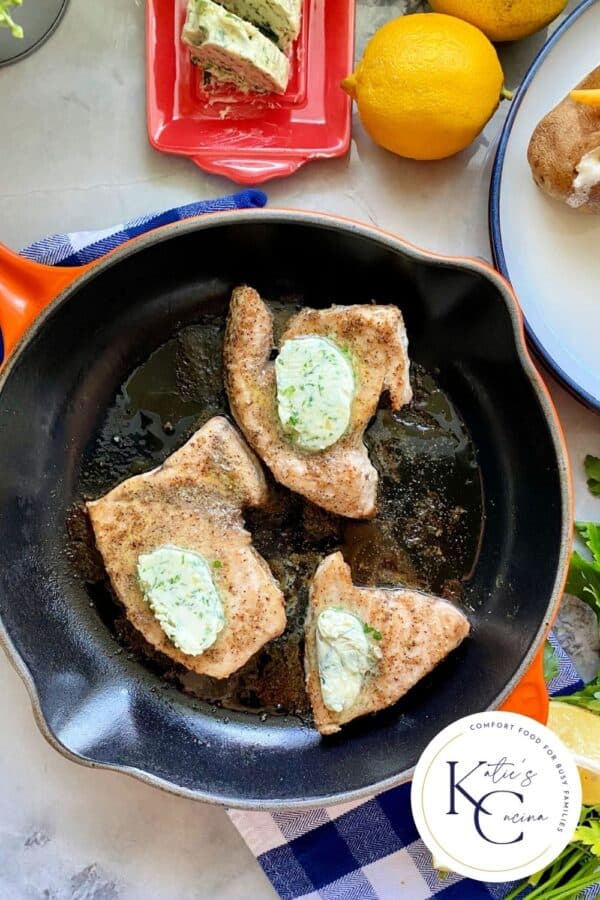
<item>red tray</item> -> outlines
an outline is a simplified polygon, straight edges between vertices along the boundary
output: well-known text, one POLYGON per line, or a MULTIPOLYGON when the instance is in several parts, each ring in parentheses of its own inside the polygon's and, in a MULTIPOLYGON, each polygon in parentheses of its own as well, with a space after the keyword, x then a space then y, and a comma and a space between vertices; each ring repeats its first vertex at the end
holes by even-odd
POLYGON ((240 184, 256 184, 277 176, 289 175, 310 159, 335 157, 344 154, 349 147, 351 102, 340 86, 340 81, 353 69, 355 0, 305 0, 301 33, 292 51, 292 75, 285 95, 249 96, 224 87, 211 90, 203 87, 201 73, 190 61, 189 51, 180 40, 186 6, 185 0, 147 0, 147 122, 150 142, 158 150, 188 156, 202 169, 226 176, 240 184))

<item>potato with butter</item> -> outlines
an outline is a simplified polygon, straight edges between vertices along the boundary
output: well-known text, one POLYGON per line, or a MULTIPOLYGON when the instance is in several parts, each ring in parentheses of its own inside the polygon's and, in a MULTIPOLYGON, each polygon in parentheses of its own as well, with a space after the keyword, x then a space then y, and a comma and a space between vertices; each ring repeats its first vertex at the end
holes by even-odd
POLYGON ((539 122, 532 136, 528 150, 528 159, 536 184, 549 195, 583 212, 600 214, 600 105, 583 101, 586 95, 581 92, 592 92, 600 88, 600 65, 576 86, 576 90, 567 96, 539 122))

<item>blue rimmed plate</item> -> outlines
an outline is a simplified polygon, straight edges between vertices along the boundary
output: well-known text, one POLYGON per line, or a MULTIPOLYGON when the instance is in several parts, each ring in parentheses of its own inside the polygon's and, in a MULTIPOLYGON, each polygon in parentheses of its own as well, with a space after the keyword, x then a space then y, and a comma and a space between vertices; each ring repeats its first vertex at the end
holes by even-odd
POLYGON ((500 139, 492 176, 489 213, 492 250, 496 266, 512 284, 521 305, 529 339, 539 354, 568 388, 585 403, 600 412, 600 216, 582 214, 546 196, 534 184, 527 161, 527 147, 536 124, 590 71, 600 64, 600 1, 584 0, 554 33, 536 57, 514 99, 500 139))

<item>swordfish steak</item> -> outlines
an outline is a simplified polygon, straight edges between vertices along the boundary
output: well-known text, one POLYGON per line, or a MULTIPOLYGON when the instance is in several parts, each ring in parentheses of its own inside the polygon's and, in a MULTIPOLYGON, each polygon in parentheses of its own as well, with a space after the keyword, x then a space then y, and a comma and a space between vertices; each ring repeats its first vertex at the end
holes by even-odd
POLYGON ((381 710, 395 703, 457 647, 469 633, 470 625, 466 617, 450 603, 440 598, 405 588, 392 589, 356 587, 352 582, 350 570, 339 551, 325 558, 318 567, 312 581, 305 631, 305 663, 306 685, 317 728, 324 735, 335 733, 345 724, 360 716, 381 710))
POLYGON ((213 417, 158 468, 150 472, 130 478, 99 499, 87 504, 97 543, 114 590, 129 620, 151 646, 192 671, 223 679, 238 669, 266 643, 283 632, 286 624, 283 595, 265 560, 253 548, 250 535, 244 528, 242 508, 262 505, 267 499, 267 487, 261 467, 234 427, 223 417, 213 417), (187 635, 176 645, 164 629, 188 623, 195 629, 197 622, 189 612, 190 586, 202 585, 206 593, 195 597, 200 606, 207 598, 214 603, 208 627, 211 645, 197 653, 184 652, 187 635), (165 592, 171 583, 187 585, 187 596, 178 595, 169 608, 169 596, 165 592), (167 564, 172 567, 159 584, 150 567, 152 559, 158 560, 155 568, 164 574, 167 564), (156 599, 156 615, 148 597, 156 599))
POLYGON ((402 316, 397 307, 370 305, 335 306, 322 310, 306 308, 291 318, 281 340, 277 360, 270 359, 274 345, 273 316, 257 292, 244 285, 233 290, 227 322, 224 350, 225 380, 231 411, 247 440, 279 482, 330 512, 351 518, 372 518, 376 513, 377 472, 370 461, 363 439, 364 431, 375 412, 382 392, 388 390, 392 409, 398 409, 411 400, 407 338, 402 316))

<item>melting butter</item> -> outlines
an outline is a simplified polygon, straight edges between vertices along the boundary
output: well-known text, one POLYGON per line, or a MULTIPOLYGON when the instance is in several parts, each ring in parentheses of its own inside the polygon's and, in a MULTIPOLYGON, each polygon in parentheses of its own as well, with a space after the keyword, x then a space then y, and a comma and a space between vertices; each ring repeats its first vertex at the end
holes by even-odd
POLYGON ((140 587, 151 609, 166 635, 182 652, 191 655, 199 655, 214 644, 225 623, 223 603, 213 579, 211 567, 199 553, 173 546, 164 546, 139 556, 137 566, 140 587))
POLYGON ((587 153, 582 157, 579 163, 576 167, 577 174, 573 181, 573 193, 569 196, 568 201, 569 205, 576 208, 585 204, 589 198, 590 193, 593 187, 600 183, 600 146, 587 153))
POLYGON ((288 340, 283 345, 275 363, 278 412, 283 428, 300 448, 311 451, 320 451, 333 445, 341 438, 349 426, 355 392, 355 378, 349 355, 329 339, 317 336, 307 336, 288 340))
POLYGON ((356 701, 362 688, 365 676, 382 656, 381 650, 374 641, 373 636, 382 637, 367 625, 357 616, 344 609, 331 607, 321 611, 316 624, 316 650, 322 697, 325 706, 330 710, 338 713, 350 708, 356 701))

